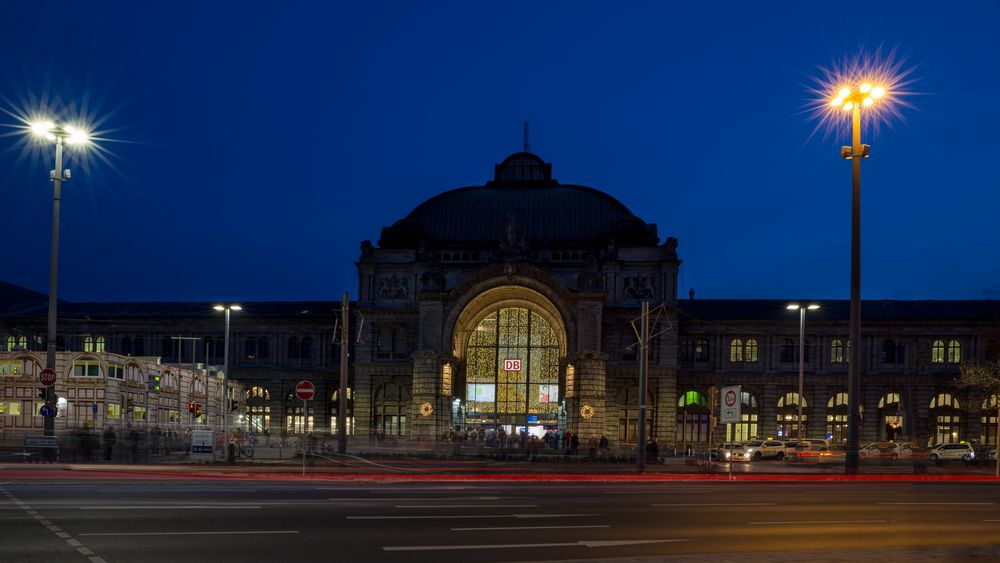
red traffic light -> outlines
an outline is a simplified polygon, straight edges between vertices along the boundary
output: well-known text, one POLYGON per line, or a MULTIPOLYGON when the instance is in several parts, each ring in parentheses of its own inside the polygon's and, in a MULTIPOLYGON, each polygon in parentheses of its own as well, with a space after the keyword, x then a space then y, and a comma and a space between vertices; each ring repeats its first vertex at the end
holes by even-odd
POLYGON ((195 403, 189 403, 188 405, 188 409, 190 413, 194 413, 195 411, 195 403))

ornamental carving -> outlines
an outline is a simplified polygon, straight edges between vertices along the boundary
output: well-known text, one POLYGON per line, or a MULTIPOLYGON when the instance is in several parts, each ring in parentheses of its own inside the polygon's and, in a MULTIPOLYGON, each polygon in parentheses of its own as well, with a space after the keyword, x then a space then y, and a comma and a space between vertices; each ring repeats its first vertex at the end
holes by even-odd
POLYGON ((624 278, 624 294, 626 298, 643 299, 653 298, 654 293, 654 281, 652 277, 638 276, 633 276, 624 278))
POLYGON ((580 410, 580 415, 585 419, 591 419, 595 414, 595 409, 592 405, 588 404, 584 404, 580 410))
POLYGON ((433 406, 430 402, 425 402, 420 405, 419 411, 422 417, 429 417, 433 412, 433 406))
POLYGON ((379 279, 378 292, 379 297, 387 299, 402 299, 407 297, 409 293, 409 282, 407 278, 394 275, 379 279))

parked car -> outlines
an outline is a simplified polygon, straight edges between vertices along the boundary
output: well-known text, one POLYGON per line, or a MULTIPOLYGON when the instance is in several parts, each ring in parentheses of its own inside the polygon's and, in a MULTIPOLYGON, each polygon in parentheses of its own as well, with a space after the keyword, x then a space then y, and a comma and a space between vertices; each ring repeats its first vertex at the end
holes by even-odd
POLYGON ((950 443, 937 446, 931 449, 930 458, 935 463, 943 461, 960 460, 966 463, 972 463, 975 459, 975 454, 973 446, 968 443, 950 443))
POLYGON ((753 440, 747 444, 747 452, 751 460, 760 460, 764 458, 774 458, 779 460, 784 458, 784 442, 776 440, 753 440))
POLYGON ((719 461, 749 461, 749 456, 745 444, 734 442, 727 442, 712 451, 712 459, 719 461))

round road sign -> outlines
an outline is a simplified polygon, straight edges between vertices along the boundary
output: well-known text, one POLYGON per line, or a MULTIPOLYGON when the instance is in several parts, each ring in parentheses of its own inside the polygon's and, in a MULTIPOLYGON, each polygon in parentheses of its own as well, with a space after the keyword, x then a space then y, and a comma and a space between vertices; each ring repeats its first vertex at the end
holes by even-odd
POLYGON ((315 392, 315 388, 314 384, 307 380, 302 380, 296 384, 295 391, 296 396, 301 400, 306 401, 313 399, 315 392))
POLYGON ((736 392, 732 390, 728 390, 724 398, 724 402, 726 407, 732 408, 736 405, 737 397, 736 392))
POLYGON ((39 374, 38 378, 40 383, 44 386, 52 386, 56 381, 57 376, 55 370, 48 368, 44 368, 39 374))

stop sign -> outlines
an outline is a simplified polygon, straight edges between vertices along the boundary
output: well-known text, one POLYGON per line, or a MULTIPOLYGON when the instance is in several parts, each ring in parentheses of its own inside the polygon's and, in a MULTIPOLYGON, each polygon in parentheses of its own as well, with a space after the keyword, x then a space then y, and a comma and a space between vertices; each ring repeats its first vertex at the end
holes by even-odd
POLYGON ((315 388, 314 384, 307 380, 302 380, 296 384, 295 391, 296 396, 301 400, 306 401, 313 399, 315 392, 315 388))
POLYGON ((45 368, 39 374, 38 378, 40 383, 44 386, 52 386, 56 381, 56 373, 53 369, 45 368))

